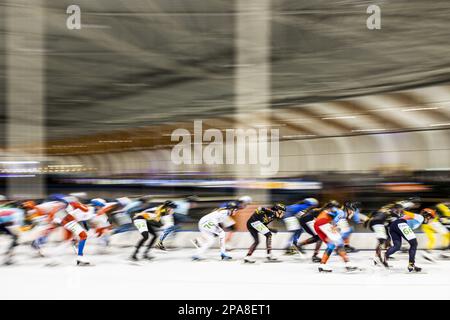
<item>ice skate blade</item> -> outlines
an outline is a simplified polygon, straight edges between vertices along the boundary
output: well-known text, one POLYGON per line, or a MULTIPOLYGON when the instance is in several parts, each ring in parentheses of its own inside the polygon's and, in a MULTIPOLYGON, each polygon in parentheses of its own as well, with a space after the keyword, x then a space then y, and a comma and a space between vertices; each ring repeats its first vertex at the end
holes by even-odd
POLYGON ((205 261, 205 259, 204 258, 196 257, 192 257, 192 261, 197 262, 205 261))
POLYGON ((331 270, 325 269, 319 268, 318 267, 318 271, 321 273, 330 273, 333 271, 331 270))
POLYGON ((153 256, 144 256, 143 258, 142 256, 142 261, 151 261, 155 259, 155 257, 153 256))
POLYGON ((191 240, 191 242, 195 247, 195 248, 199 249, 199 244, 197 240, 191 240))
POLYGON ((422 257, 427 261, 432 263, 436 263, 436 260, 430 257, 424 257, 426 256, 422 257))
POLYGON ((44 265, 44 266, 49 267, 55 267, 60 265, 60 263, 52 261, 53 262, 49 262, 44 265))
POLYGON ((275 260, 265 260, 264 263, 279 263, 283 261, 277 259, 275 260))
POLYGON ((390 266, 386 264, 385 264, 380 260, 376 258, 373 258, 372 260, 374 265, 380 267, 389 268, 390 266))
POLYGON ((348 269, 346 268, 345 272, 348 273, 356 273, 363 272, 366 270, 362 268, 360 268, 356 267, 358 268, 354 268, 348 269))

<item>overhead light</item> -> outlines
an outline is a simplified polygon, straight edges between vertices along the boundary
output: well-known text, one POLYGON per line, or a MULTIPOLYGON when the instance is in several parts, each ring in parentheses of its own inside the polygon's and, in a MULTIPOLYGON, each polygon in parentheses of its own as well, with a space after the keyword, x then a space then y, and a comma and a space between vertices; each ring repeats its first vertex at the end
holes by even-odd
POLYGON ((97 142, 101 143, 121 143, 132 142, 132 140, 101 140, 97 142))
POLYGON ((450 123, 437 123, 436 124, 432 124, 428 125, 431 127, 442 126, 450 126, 450 123))
POLYGON ((434 110, 439 109, 441 108, 438 107, 424 107, 422 108, 412 108, 404 109, 401 111, 405 112, 420 111, 434 110))
POLYGON ((311 137, 315 137, 318 135, 310 134, 305 134, 303 135, 285 135, 281 137, 284 138, 300 138, 311 137))
POLYGON ((388 129, 382 128, 375 128, 373 129, 360 129, 352 130, 352 132, 369 132, 380 131, 384 131, 388 129))
POLYGON ((399 109, 396 108, 384 108, 380 109, 376 109, 370 110, 368 111, 374 112, 378 112, 391 111, 395 111, 399 109))
POLYGON ((37 164, 40 162, 36 161, 0 161, 0 164, 37 164))
POLYGON ((355 116, 338 116, 336 117, 330 117, 322 118, 322 120, 328 120, 343 119, 353 119, 357 117, 355 116))

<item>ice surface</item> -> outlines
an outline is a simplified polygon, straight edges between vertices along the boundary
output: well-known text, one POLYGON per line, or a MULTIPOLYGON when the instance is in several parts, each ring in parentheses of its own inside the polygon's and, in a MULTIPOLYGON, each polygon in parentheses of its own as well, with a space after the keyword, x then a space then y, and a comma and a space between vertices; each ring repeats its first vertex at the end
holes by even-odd
POLYGON ((220 260, 218 250, 210 250, 206 261, 194 262, 190 260, 194 249, 184 249, 165 252, 156 249, 152 251, 155 259, 140 266, 130 264, 127 260, 133 248, 110 247, 107 254, 97 254, 98 247, 88 247, 86 255, 96 266, 88 267, 75 267, 75 256, 70 247, 49 247, 46 251, 51 258, 33 258, 31 249, 27 246, 20 246, 15 257, 16 264, 12 266, 0 266, 1 289, 0 299, 327 299, 331 298, 352 299, 412 299, 450 299, 450 261, 426 262, 418 251, 417 265, 423 267, 424 274, 410 274, 406 272, 407 255, 403 253, 396 253, 396 260, 391 262, 393 269, 389 270, 374 266, 371 260, 374 252, 366 251, 350 254, 352 262, 366 270, 359 273, 345 273, 342 262, 338 256, 331 256, 330 263, 335 269, 330 275, 317 272, 317 265, 308 260, 302 260, 297 256, 285 256, 279 249, 273 254, 284 261, 280 263, 263 263, 264 250, 255 251, 256 264, 245 264, 241 261, 245 254, 245 250, 231 251, 234 260, 229 262, 220 260), (60 264, 52 267, 44 265, 55 260, 60 264))

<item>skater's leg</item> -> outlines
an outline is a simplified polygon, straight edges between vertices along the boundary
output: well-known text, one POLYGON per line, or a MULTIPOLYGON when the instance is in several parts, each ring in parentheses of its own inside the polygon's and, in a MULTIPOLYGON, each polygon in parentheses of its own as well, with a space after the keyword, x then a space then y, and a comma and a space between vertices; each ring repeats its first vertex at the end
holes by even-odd
POLYGON ((309 234, 313 237, 311 237, 306 239, 297 244, 297 247, 300 249, 302 246, 310 244, 315 243, 320 240, 320 238, 314 228, 314 222, 313 220, 309 221, 305 221, 301 219, 300 220, 300 224, 303 230, 304 230, 309 234))
POLYGON ((128 223, 130 224, 126 224, 119 226, 113 230, 112 235, 119 234, 125 232, 130 231, 134 229, 134 227, 132 223, 128 223))
POLYGON ((287 247, 288 248, 292 247, 291 246, 296 244, 299 236, 297 232, 301 229, 298 218, 294 216, 291 216, 283 219, 287 230, 291 233, 287 247))
POLYGON ((178 227, 174 225, 165 229, 163 233, 161 235, 159 239, 160 244, 161 243, 171 234, 175 232, 178 228, 178 227))
POLYGON ((224 230, 220 230, 218 234, 220 246, 220 251, 222 256, 226 255, 226 245, 225 247, 226 241, 225 243, 226 234, 224 230))
POLYGON ((323 255, 320 263, 322 264, 326 264, 330 256, 335 248, 335 245, 332 243, 327 243, 327 247, 324 254, 323 255))
POLYGON ((316 243, 313 254, 313 257, 316 257, 318 254, 322 244, 323 243, 322 240, 319 239, 316 243))
POLYGON ((266 246, 267 256, 270 256, 271 255, 272 245, 272 233, 268 233, 264 236, 266 236, 266 246))
POLYGON ((145 251, 144 256, 146 258, 148 258, 148 254, 153 245, 157 238, 157 235, 153 227, 149 224, 147 225, 148 229, 149 237, 151 237, 150 242, 149 242, 145 251))
POLYGON ((376 246, 375 253, 376 257, 380 259, 380 261, 384 260, 382 258, 381 251, 382 253, 382 247, 385 242, 385 239, 377 239, 378 241, 377 248, 376 246))
POLYGON ((320 239, 318 235, 315 235, 311 237, 302 241, 297 245, 300 247, 306 245, 315 243, 319 241, 320 239))
POLYGON ((416 252, 418 244, 417 239, 411 239, 413 240, 408 240, 409 246, 410 244, 409 253, 409 263, 414 265, 415 261, 416 252))
POLYGON ((70 215, 68 215, 63 219, 62 224, 64 228, 64 229, 70 231, 70 237, 74 237, 74 236, 78 237, 78 244, 77 261, 82 262, 88 264, 88 262, 83 259, 84 251, 84 249, 87 237, 87 233, 85 229, 70 215))
POLYGON ((292 244, 296 245, 297 244, 299 239, 301 236, 303 230, 301 229, 297 229, 299 230, 294 231, 294 233, 292 237, 292 244))
POLYGON ((78 245, 78 256, 83 256, 84 253, 84 249, 87 238, 87 233, 84 231, 83 231, 79 233, 79 240, 80 238, 78 245))
POLYGON ((131 255, 131 259, 136 260, 137 260, 137 255, 140 249, 148 239, 149 238, 148 225, 147 221, 143 218, 139 217, 139 218, 134 219, 133 223, 140 233, 142 237, 137 244, 135 248, 135 250, 132 256, 131 255))
POLYGON ((338 253, 341 257, 345 263, 349 262, 349 258, 348 258, 347 254, 343 245, 339 245, 341 246, 338 246, 337 251, 338 253))
POLYGON ((8 227, 4 225, 0 225, 0 233, 4 233, 10 236, 12 240, 8 248, 6 254, 5 252, 6 257, 5 264, 9 264, 13 263, 12 260, 13 252, 14 248, 18 245, 18 237, 15 232, 12 232, 8 227))
POLYGON ((382 252, 382 248, 385 244, 388 238, 387 231, 386 233, 386 228, 383 223, 379 223, 371 224, 371 227, 370 225, 372 231, 374 232, 377 239, 378 243, 375 250, 375 258, 380 260, 378 261, 382 263, 383 259, 381 254, 382 252))
POLYGON ((401 249, 402 238, 398 231, 392 228, 391 228, 390 232, 392 243, 393 241, 393 246, 392 246, 386 251, 385 256, 386 260, 393 254, 401 249))
POLYGON ((248 230, 250 233, 253 239, 253 242, 249 249, 248 253, 247 254, 248 257, 251 256, 257 247, 259 243, 259 235, 257 231, 251 226, 248 225, 248 230))
POLYGON ((214 234, 213 234, 210 232, 206 231, 202 231, 202 238, 206 240, 203 242, 202 243, 198 249, 196 254, 195 257, 199 258, 203 257, 206 251, 214 244, 215 238, 214 234))
POLYGON ((135 250, 132 256, 133 258, 137 258, 137 254, 138 254, 140 249, 148 239, 149 237, 149 232, 147 231, 143 231, 141 234, 142 237, 137 244, 135 248, 135 250))

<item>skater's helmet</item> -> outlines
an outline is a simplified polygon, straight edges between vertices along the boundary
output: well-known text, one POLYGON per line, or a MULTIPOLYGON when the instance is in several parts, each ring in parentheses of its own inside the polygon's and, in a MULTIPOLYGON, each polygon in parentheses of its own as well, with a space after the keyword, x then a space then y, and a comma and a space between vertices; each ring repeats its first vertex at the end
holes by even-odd
POLYGON ((129 205, 132 201, 127 197, 119 197, 121 198, 117 198, 116 200, 121 206, 125 206, 129 205))
POLYGON ((184 199, 188 202, 195 202, 199 201, 199 197, 195 195, 192 195, 188 196, 184 199))
POLYGON ((397 203, 390 209, 390 214, 393 216, 398 218, 399 217, 403 214, 404 208, 403 204, 397 203))
POLYGON ((166 208, 170 208, 174 209, 178 207, 177 206, 176 203, 171 200, 167 200, 163 203, 163 207, 166 208))
POLYGON ((425 208, 420 211, 420 216, 421 214, 424 218, 426 223, 431 219, 435 218, 437 215, 436 216, 436 211, 430 208, 425 208))
POLYGON ((90 202, 91 205, 97 207, 104 207, 106 205, 106 201, 104 199, 100 198, 94 198, 96 199, 92 199, 90 202))
POLYGON ((360 204, 361 203, 357 202, 348 201, 344 203, 344 209, 355 211, 359 209, 360 208, 360 204))
POLYGON ((252 198, 251 197, 246 195, 247 196, 243 196, 238 199, 238 201, 244 204, 248 204, 252 202, 252 198))
POLYGON ((329 202, 325 204, 324 208, 327 209, 335 208, 339 208, 340 206, 339 202, 335 200, 333 200, 329 201, 329 202))
POLYGON ((344 204, 344 209, 350 219, 351 219, 357 210, 359 210, 360 206, 360 203, 358 202, 346 201, 344 204))
POLYGON ((225 206, 226 209, 236 209, 240 206, 239 205, 237 202, 233 201, 229 202, 227 202, 225 206))
POLYGON ((236 210, 240 209, 240 207, 239 203, 238 203, 234 201, 230 201, 232 202, 228 202, 225 206, 226 209, 230 210, 230 215, 233 215, 234 214, 236 210))
POLYGON ((277 218, 281 218, 283 217, 286 210, 286 206, 284 204, 280 203, 276 203, 272 208, 272 210, 276 212, 276 216, 277 218))
POLYGON ((22 204, 18 207, 20 207, 24 209, 29 209, 27 210, 34 209, 36 206, 36 202, 32 200, 28 200, 30 201, 26 201, 22 202, 22 204))
POLYGON ((319 203, 317 199, 313 198, 307 198, 303 200, 305 201, 304 202, 310 205, 310 206, 314 206, 314 207, 318 206, 319 203))

